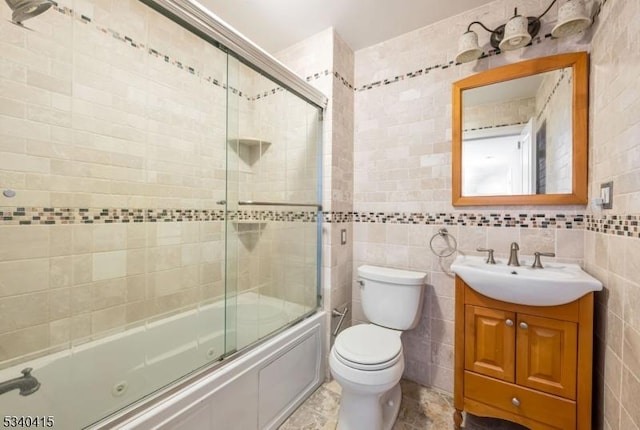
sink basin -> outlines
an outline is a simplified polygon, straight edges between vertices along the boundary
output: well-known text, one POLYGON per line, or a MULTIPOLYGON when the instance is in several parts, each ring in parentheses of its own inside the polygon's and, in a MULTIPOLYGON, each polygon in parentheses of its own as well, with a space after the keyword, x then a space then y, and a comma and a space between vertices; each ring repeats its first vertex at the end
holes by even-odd
POLYGON ((569 303, 592 291, 598 291, 602 289, 602 283, 585 272, 578 265, 561 263, 543 262, 544 269, 534 269, 530 267, 533 261, 533 257, 525 256, 520 257, 521 267, 507 266, 506 260, 496 259, 496 265, 486 264, 486 258, 481 256, 458 256, 451 266, 451 270, 464 280, 467 285, 479 293, 491 298, 511 303, 535 306, 553 306, 569 303))

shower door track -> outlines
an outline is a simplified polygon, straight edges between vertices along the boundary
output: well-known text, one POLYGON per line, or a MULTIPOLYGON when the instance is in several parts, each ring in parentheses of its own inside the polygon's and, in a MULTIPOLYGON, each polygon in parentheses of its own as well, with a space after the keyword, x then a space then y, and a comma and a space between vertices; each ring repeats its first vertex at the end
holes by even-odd
POLYGON ((306 100, 324 109, 328 106, 328 99, 322 92, 312 86, 267 52, 230 27, 218 17, 196 1, 190 0, 139 0, 142 2, 177 18, 192 28, 230 50, 269 76, 306 100))

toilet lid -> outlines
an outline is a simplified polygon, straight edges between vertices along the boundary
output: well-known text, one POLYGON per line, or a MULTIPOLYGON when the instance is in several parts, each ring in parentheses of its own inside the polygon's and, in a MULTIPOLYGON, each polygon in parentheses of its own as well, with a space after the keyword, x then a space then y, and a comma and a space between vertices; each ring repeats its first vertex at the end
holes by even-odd
POLYGON ((397 361, 402 350, 402 345, 399 332, 371 324, 363 324, 351 327, 343 331, 336 339, 334 345, 335 351, 338 356, 351 363, 366 366, 381 367, 375 365, 386 364, 391 365, 397 361))

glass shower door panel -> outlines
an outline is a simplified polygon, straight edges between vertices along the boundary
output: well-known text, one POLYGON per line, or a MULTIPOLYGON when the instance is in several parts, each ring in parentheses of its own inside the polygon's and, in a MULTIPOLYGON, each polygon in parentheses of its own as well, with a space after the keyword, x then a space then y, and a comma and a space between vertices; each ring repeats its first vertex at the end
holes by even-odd
POLYGON ((230 62, 230 81, 229 104, 236 115, 229 115, 229 142, 227 156, 228 169, 227 210, 227 302, 229 306, 227 326, 236 330, 228 330, 228 347, 232 342, 235 333, 235 348, 240 349, 277 330, 315 308, 317 303, 318 235, 316 220, 316 208, 299 206, 300 203, 315 203, 319 201, 318 190, 319 171, 318 167, 320 110, 294 95, 270 79, 233 58, 230 62), (281 203, 285 206, 272 205, 268 203, 281 203), (235 74, 231 80, 231 65, 235 74))
POLYGON ((225 310, 223 281, 224 253, 222 210, 214 203, 225 196, 227 54, 141 2, 110 2, 70 1, 30 22, 29 28, 10 24, 6 4, 0 5, 0 32, 8 36, 2 42, 2 52, 22 52, 10 62, 26 73, 42 79, 28 83, 17 74, 3 76, 4 100, 30 107, 32 118, 19 118, 2 108, 2 119, 14 126, 2 128, 1 134, 17 144, 1 147, 0 160, 11 160, 16 154, 4 154, 22 146, 20 162, 0 165, 0 177, 31 177, 30 189, 14 184, 17 199, 2 201, 12 214, 30 222, 15 226, 0 224, 0 236, 11 248, 0 248, 0 347, 0 382, 19 377, 26 367, 41 385, 31 396, 20 396, 18 389, 0 395, 0 410, 4 415, 55 416, 55 428, 80 429, 219 359, 224 353, 225 310))

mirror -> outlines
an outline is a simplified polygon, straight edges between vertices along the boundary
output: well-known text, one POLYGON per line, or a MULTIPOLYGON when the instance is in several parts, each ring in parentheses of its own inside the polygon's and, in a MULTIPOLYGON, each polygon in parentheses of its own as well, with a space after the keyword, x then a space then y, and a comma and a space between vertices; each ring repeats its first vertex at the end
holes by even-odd
POLYGON ((497 68, 474 75, 453 84, 453 155, 452 198, 453 206, 539 204, 587 204, 587 120, 588 110, 587 53, 581 52, 534 59, 497 68))

